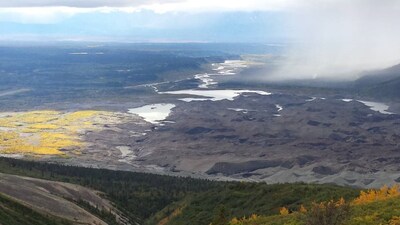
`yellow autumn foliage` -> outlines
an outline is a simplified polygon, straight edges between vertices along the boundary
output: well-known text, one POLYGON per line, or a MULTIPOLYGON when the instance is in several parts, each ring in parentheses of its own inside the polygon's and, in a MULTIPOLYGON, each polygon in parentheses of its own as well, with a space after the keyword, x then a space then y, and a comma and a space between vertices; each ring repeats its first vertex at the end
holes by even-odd
POLYGON ((256 220, 258 217, 258 215, 256 214, 252 214, 249 219, 250 220, 256 220))
POLYGON ((245 222, 253 222, 257 221, 260 217, 260 216, 256 214, 253 214, 247 218, 245 217, 239 219, 235 217, 233 218, 229 221, 229 225, 240 225, 244 223, 245 222))
POLYGON ((29 126, 28 125, 27 129, 34 130, 42 130, 44 129, 53 130, 58 128, 58 126, 53 124, 33 124, 29 126))
POLYGON ((76 150, 83 145, 78 135, 79 131, 90 130, 96 129, 92 121, 98 116, 112 116, 106 112, 89 110, 85 111, 65 112, 46 110, 42 111, 19 112, 11 113, 4 113, 0 114, 0 153, 7 154, 13 154, 17 153, 26 154, 53 155, 57 155, 64 154, 63 150, 69 149, 73 149, 73 152, 80 152, 76 150))
POLYGON ((390 189, 387 185, 384 186, 378 190, 373 190, 373 189, 366 191, 361 191, 359 197, 353 200, 352 204, 357 205, 359 205, 373 202, 378 201, 386 200, 392 198, 400 196, 399 187, 400 189, 399 185, 393 185, 390 189))
POLYGON ((398 216, 393 216, 389 222, 389 225, 400 225, 400 217, 398 216))
POLYGON ((303 206, 305 205, 301 205, 299 209, 299 212, 302 213, 307 213, 307 209, 303 206))
POLYGON ((280 208, 280 212, 279 210, 280 214, 281 215, 289 215, 289 210, 285 207, 280 208))
POLYGON ((240 223, 240 220, 235 217, 230 221, 229 225, 230 224, 231 225, 235 225, 240 223))

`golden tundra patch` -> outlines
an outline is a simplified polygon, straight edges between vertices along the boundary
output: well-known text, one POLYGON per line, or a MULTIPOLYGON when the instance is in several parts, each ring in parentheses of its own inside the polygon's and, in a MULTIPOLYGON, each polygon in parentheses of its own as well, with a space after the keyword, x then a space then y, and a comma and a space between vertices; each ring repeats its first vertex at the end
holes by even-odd
POLYGON ((80 111, 72 112, 50 111, 31 111, 27 112, 14 112, 0 113, 0 154, 25 154, 48 155, 62 155, 68 151, 77 154, 85 144, 80 138, 86 131, 90 131, 102 129, 106 123, 113 120, 113 116, 111 112, 99 111, 80 111))

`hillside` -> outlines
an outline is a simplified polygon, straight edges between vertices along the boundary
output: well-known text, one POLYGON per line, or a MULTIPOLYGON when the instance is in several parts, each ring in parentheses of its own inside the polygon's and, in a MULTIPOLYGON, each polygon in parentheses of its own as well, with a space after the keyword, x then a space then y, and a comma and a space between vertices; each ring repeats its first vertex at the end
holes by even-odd
POLYGON ((327 184, 307 184, 303 183, 283 184, 274 184, 243 182, 225 182, 139 173, 67 166, 4 158, 0 158, 0 220, 2 225, 29 224, 35 225, 92 224, 185 225, 189 223, 193 225, 279 225, 398 225, 400 216, 400 195, 399 186, 365 191, 358 189, 327 184), (119 216, 123 213, 128 216, 126 220, 119 216), (71 216, 76 218, 71 221, 71 216))
POLYGON ((193 193, 197 193, 219 187, 223 187, 226 184, 222 182, 214 182, 189 178, 172 177, 150 174, 87 168, 60 165, 34 162, 3 158, 0 158, 0 172, 4 173, 37 178, 55 181, 60 181, 80 185, 103 192, 121 212, 128 216, 128 220, 132 223, 137 223, 141 224, 152 215, 158 212, 171 203, 178 201, 193 193))
POLYGON ((185 204, 181 209, 181 213, 170 219, 170 224, 175 225, 186 225, 188 220, 193 224, 203 225, 211 223, 213 218, 219 213, 218 211, 221 207, 225 208, 225 216, 229 219, 236 218, 248 217, 253 214, 264 215, 271 215, 278 214, 281 206, 285 206, 291 209, 296 209, 304 204, 307 205, 314 201, 316 202, 343 197, 346 199, 352 199, 358 194, 359 190, 332 185, 322 185, 297 183, 293 184, 276 184, 270 185, 263 183, 241 183, 229 185, 223 189, 204 192, 196 196, 185 204))
POLYGON ((291 213, 283 209, 280 215, 279 214, 272 216, 259 216, 255 214, 247 218, 232 219, 230 222, 226 222, 226 224, 233 225, 299 225, 331 225, 335 224, 340 225, 396 225, 400 224, 400 199, 398 189, 396 185, 397 191, 392 197, 389 193, 386 197, 381 198, 379 195, 384 188, 379 191, 374 191, 367 193, 369 200, 357 201, 361 199, 363 194, 357 199, 349 203, 340 200, 336 202, 315 204, 310 208, 303 207, 301 210, 291 213), (372 194, 370 193, 378 193, 378 195, 372 194))
MULTIPOLYGON (((216 210, 222 205, 226 207, 229 218, 247 216, 256 213, 267 215, 273 215, 279 212, 279 208, 283 205, 294 208, 312 201, 320 201, 343 197, 350 199, 354 198, 360 190, 352 188, 329 185, 305 184, 279 184, 271 185, 264 183, 230 182, 221 182, 189 178, 165 176, 150 174, 116 171, 49 164, 12 159, 0 158, 0 173, 14 174, 18 176, 2 175, 9 179, 15 179, 19 182, 25 182, 16 193, 29 193, 34 189, 43 195, 47 191, 37 190, 50 185, 54 186, 62 185, 61 190, 69 190, 80 185, 103 192, 106 198, 122 212, 126 215, 131 223, 146 224, 169 224, 174 225, 187 224, 187 220, 194 225, 202 225, 211 223, 216 210), (38 181, 37 178, 64 182, 38 181), (32 182, 41 187, 41 188, 32 188, 32 182), (22 178, 20 176, 34 177, 37 179, 27 178, 22 178)), ((90 202, 98 198, 90 191, 84 195, 74 195, 80 202, 90 202)), ((39 198, 38 202, 31 204, 31 207, 45 207, 44 201, 39 198)), ((56 190, 60 188, 50 188, 53 198, 58 198, 56 190)), ((111 218, 107 215, 97 213, 100 219, 111 218)), ((107 224, 123 224, 114 220, 108 220, 107 224)), ((81 193, 90 189, 79 187, 81 193)))
POLYGON ((95 223, 101 225, 105 225, 106 223, 90 212, 84 209, 79 203, 85 203, 89 206, 97 208, 101 211, 105 211, 113 215, 119 215, 120 213, 112 206, 110 202, 100 197, 99 193, 93 190, 77 185, 59 182, 55 182, 38 179, 5 174, 0 174, 0 193, 19 202, 29 208, 45 215, 49 215, 64 219, 69 222, 86 224, 95 223))
POLYGON ((5 225, 28 225, 26 224, 33 225, 70 225, 73 224, 69 221, 58 218, 53 216, 45 215, 41 214, 22 204, 0 193, 0 224, 5 225))
POLYGON ((355 82, 355 86, 358 91, 361 95, 365 95, 372 96, 377 98, 392 99, 400 99, 400 64, 391 67, 386 69, 373 71, 365 73, 362 77, 355 82))

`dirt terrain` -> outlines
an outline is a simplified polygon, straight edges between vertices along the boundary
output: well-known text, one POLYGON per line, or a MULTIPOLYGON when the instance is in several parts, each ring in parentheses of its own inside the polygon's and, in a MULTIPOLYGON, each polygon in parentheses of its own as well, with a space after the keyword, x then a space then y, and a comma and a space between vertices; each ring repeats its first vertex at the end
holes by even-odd
POLYGON ((44 214, 48 214, 59 217, 64 218, 77 224, 98 224, 106 225, 106 223, 102 221, 94 215, 77 205, 75 201, 82 200, 92 205, 92 206, 119 214, 119 212, 112 206, 110 202, 101 197, 98 192, 81 186, 66 183, 49 181, 12 175, 0 174, 0 192, 35 210, 44 214))
POLYGON ((176 175, 187 175, 217 179, 241 179, 263 181, 270 183, 285 182, 309 182, 330 183, 366 187, 376 187, 398 181, 400 176, 398 162, 400 155, 400 114, 385 114, 374 110, 359 101, 343 101, 341 96, 326 96, 314 97, 296 94, 274 93, 267 96, 251 93, 241 95, 233 100, 184 102, 174 99, 168 101, 177 105, 163 124, 153 124, 143 121, 137 121, 118 124, 98 132, 87 133, 84 138, 93 145, 82 151, 81 156, 74 158, 47 158, 43 160, 83 166, 104 167, 112 169, 143 171, 176 175))
POLYGON ((388 115, 373 111, 357 101, 347 102, 331 98, 310 100, 306 97, 277 94, 269 96, 250 95, 233 101, 190 103, 175 109, 174 114, 168 119, 176 122, 157 129, 142 139, 137 140, 136 147, 139 151, 139 157, 143 162, 168 168, 173 171, 190 171, 212 175, 222 175, 240 179, 245 178, 270 182, 304 181, 313 182, 333 182, 343 184, 361 186, 378 186, 384 183, 390 183, 399 178, 399 168, 397 160, 400 156, 400 116, 394 114, 388 115), (236 111, 231 108, 249 109, 246 111, 236 111), (280 112, 276 104, 283 108, 280 112))

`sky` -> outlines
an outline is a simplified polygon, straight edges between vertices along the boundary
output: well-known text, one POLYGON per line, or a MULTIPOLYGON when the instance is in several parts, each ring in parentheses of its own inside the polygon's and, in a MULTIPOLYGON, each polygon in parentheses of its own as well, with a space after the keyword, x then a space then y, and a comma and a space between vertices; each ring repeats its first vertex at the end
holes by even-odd
POLYGON ((365 70, 379 69, 400 63, 400 0, 394 0, 11 0, 0 0, 0 40, 37 40, 98 41, 143 42, 235 42, 284 43, 289 46, 283 54, 285 59, 281 66, 271 75, 265 77, 265 79, 314 79, 324 77, 347 79, 355 79, 359 73, 365 70))
POLYGON ((3 38, 48 38, 58 39, 63 38, 67 39, 112 40, 159 42, 261 42, 284 39, 285 33, 283 23, 285 13, 280 10, 289 5, 290 0, 249 0, 245 1, 231 0, 131 0, 47 0, 16 0, 10 1, 0 0, 0 33, 3 38))

